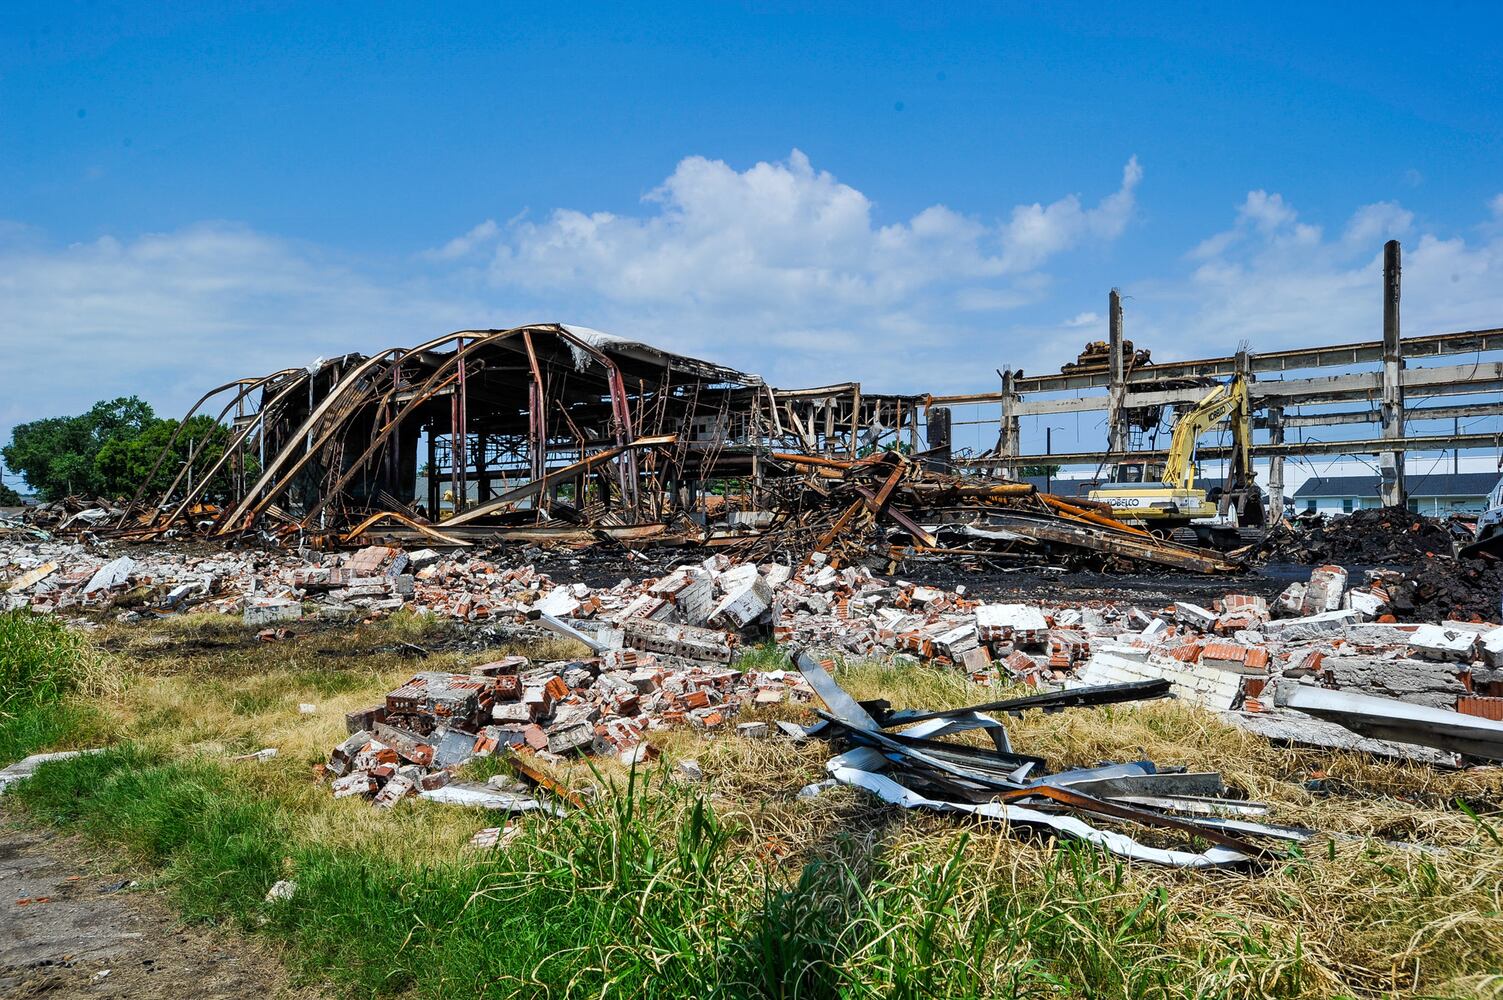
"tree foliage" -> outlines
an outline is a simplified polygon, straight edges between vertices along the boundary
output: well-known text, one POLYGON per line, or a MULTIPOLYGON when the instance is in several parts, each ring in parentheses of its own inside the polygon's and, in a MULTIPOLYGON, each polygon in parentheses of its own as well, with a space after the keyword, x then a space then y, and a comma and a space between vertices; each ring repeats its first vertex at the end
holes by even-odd
MULTIPOLYGON (((130 497, 144 484, 147 497, 166 489, 192 453, 194 470, 206 470, 223 452, 231 434, 227 428, 204 415, 191 418, 153 475, 151 469, 179 426, 178 420, 157 418, 150 405, 134 396, 98 402, 86 413, 71 417, 51 417, 16 426, 10 444, 0 450, 8 467, 20 473, 45 500, 74 494, 109 498, 130 497)), ((227 473, 221 471, 207 493, 210 499, 221 499, 230 484, 227 473)))

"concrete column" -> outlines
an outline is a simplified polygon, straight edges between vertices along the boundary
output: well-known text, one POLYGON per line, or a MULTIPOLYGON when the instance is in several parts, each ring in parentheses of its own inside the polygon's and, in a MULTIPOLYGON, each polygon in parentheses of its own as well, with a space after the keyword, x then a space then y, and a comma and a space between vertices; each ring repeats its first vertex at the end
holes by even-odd
POLYGON ((1402 380, 1404 365, 1400 327, 1401 254, 1398 240, 1389 240, 1384 247, 1383 358, 1381 411, 1382 419, 1382 437, 1398 446, 1380 455, 1381 499, 1385 506, 1404 506, 1407 499, 1404 477, 1405 454, 1402 445, 1404 434, 1404 398, 1402 380))
MULTIPOLYGON (((1268 498, 1268 524, 1275 524, 1283 519, 1284 505, 1284 455, 1275 455, 1270 458, 1268 498)), ((1284 440, 1284 430, 1282 422, 1282 407, 1271 407, 1267 414, 1270 444, 1282 444, 1284 440)))
POLYGON ((1125 401, 1125 385, 1122 347, 1123 341, 1123 325, 1120 292, 1113 287, 1109 296, 1109 366, 1108 413, 1109 449, 1113 455, 1121 455, 1127 451, 1128 441, 1125 401))
MULTIPOLYGON (((1016 411, 1021 399, 1015 388, 1015 374, 1011 369, 1002 373, 1001 432, 1000 449, 1003 456, 1016 456, 1021 453, 1020 438, 1020 417, 1016 411)), ((1016 470, 1009 470, 1011 475, 1016 476, 1016 470)))

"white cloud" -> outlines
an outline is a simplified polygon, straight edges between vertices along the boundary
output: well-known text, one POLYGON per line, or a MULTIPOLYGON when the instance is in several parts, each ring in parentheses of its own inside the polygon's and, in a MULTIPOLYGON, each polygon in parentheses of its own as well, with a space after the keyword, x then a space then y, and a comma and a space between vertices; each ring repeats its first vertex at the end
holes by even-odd
POLYGON ((1193 269, 1188 275, 1165 275, 1140 283, 1128 321, 1134 337, 1165 359, 1226 354, 1245 341, 1255 350, 1375 339, 1381 336, 1381 261, 1384 241, 1403 238, 1403 327, 1406 335, 1495 326, 1503 315, 1503 233, 1493 232, 1477 242, 1416 230, 1414 213, 1392 200, 1356 207, 1337 238, 1326 239, 1321 227, 1300 222, 1299 213, 1278 194, 1254 190, 1237 210, 1234 226, 1203 241, 1187 255, 1193 269))
POLYGON ((786 160, 737 169, 724 162, 691 155, 643 199, 643 209, 633 214, 560 208, 541 221, 516 221, 505 228, 489 272, 495 287, 543 301, 562 301, 589 312, 597 325, 630 329, 640 336, 799 382, 839 359, 834 344, 859 343, 869 371, 911 380, 915 363, 907 347, 980 338, 982 314, 999 314, 1040 301, 1050 288, 1045 266, 1070 249, 1108 244, 1121 236, 1132 219, 1143 170, 1134 156, 1123 168, 1119 187, 1089 208, 1073 193, 1051 202, 1018 205, 1004 221, 991 222, 944 205, 929 206, 905 221, 881 222, 872 200, 794 150, 786 160), (758 345, 792 334, 797 346, 770 360, 758 345))
POLYGON ((1369 249, 1375 244, 1380 244, 1392 239, 1407 237, 1412 229, 1414 214, 1393 201, 1383 201, 1363 206, 1357 210, 1346 225, 1343 236, 1345 242, 1358 248, 1369 249))
POLYGON ((429 259, 445 261, 455 260, 468 256, 481 247, 495 240, 502 231, 494 220, 488 219, 461 235, 450 240, 441 248, 424 252, 423 256, 429 259))
POLYGON ((1135 190, 1142 178, 1142 169, 1135 156, 1124 166, 1120 190, 1104 198, 1094 209, 1082 209, 1078 195, 1072 194, 1045 207, 1037 203, 1015 208, 1004 232, 1003 268, 1008 273, 1030 270, 1040 265, 1049 257, 1080 242, 1089 235, 1104 240, 1113 240, 1123 233, 1135 209, 1135 190))
POLYGON ((385 281, 369 266, 337 261, 318 249, 227 224, 206 224, 125 239, 110 236, 62 247, 49 246, 34 233, 11 227, 0 229, 0 348, 6 357, 7 391, 0 395, 0 438, 8 440, 11 424, 44 416, 78 412, 99 398, 138 393, 167 415, 177 412, 214 384, 355 350, 368 351, 417 341, 441 328, 461 326, 470 310, 412 280, 385 281))
POLYGON ((1503 315, 1503 194, 1478 207, 1478 224, 1453 233, 1433 230, 1395 200, 1350 207, 1328 216, 1330 236, 1278 192, 1251 191, 1187 254, 1155 261, 1137 253, 1128 272, 1076 273, 1133 225, 1142 170, 1129 159, 1114 191, 1090 201, 1073 194, 1019 205, 993 220, 944 204, 888 221, 869 197, 796 153, 740 171, 720 161, 688 157, 630 213, 562 208, 536 220, 485 221, 435 250, 364 260, 222 222, 59 247, 34 228, 0 221, 0 344, 9 378, 0 399, 0 441, 14 422, 83 409, 98 398, 136 392, 173 414, 212 384, 348 351, 372 351, 458 328, 559 320, 606 329, 761 373, 778 385, 805 386, 855 378, 872 387, 913 392, 990 389, 997 366, 1051 371, 1103 334, 1107 287, 1123 286, 1128 335, 1158 359, 1225 354, 1247 340, 1255 350, 1375 338, 1379 332, 1381 244, 1393 235, 1404 239, 1404 329, 1407 334, 1496 326, 1503 315))
POLYGON ((15 422, 84 409, 98 398, 138 392, 164 413, 177 413, 210 385, 339 353, 410 344, 448 329, 560 319, 610 329, 764 373, 787 385, 858 376, 896 387, 958 379, 949 357, 924 345, 993 344, 997 317, 1047 298, 1051 282, 1042 265, 1071 248, 1115 240, 1130 220, 1141 168, 1129 160, 1119 189, 1086 209, 1077 195, 1019 209, 1001 224, 937 204, 904 221, 882 222, 871 200, 795 151, 786 159, 737 170, 723 162, 689 156, 629 214, 559 209, 542 221, 487 219, 439 247, 385 261, 355 258, 228 223, 204 223, 169 232, 113 236, 61 247, 36 228, 0 220, 0 347, 7 356, 8 391, 0 395, 0 440, 15 422))

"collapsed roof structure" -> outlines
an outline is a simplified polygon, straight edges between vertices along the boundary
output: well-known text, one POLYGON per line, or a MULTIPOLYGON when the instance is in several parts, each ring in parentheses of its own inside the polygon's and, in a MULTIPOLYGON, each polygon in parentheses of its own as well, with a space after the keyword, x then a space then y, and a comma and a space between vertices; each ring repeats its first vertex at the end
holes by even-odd
POLYGON ((917 441, 918 396, 863 395, 857 383, 788 392, 771 388, 758 376, 582 327, 538 323, 506 330, 460 330, 409 348, 392 348, 371 356, 353 354, 216 387, 197 402, 189 417, 223 399, 217 420, 232 419, 232 437, 223 453, 187 462, 162 496, 134 496, 130 506, 149 505, 149 517, 117 525, 136 537, 151 537, 188 522, 199 532, 220 538, 260 527, 317 534, 348 530, 372 518, 387 518, 414 530, 452 503, 444 528, 450 538, 522 528, 537 537, 578 535, 578 527, 631 537, 659 534, 703 519, 707 484, 744 480, 751 491, 766 477, 762 457, 781 452, 845 456, 917 441), (210 482, 231 483, 222 507, 203 504, 210 482), (428 486, 426 498, 413 496, 420 467, 428 486))
MULTIPOLYGON (((857 382, 794 390, 775 389, 758 376, 594 330, 559 324, 536 324, 505 330, 468 330, 370 356, 354 354, 215 387, 187 415, 216 413, 223 448, 195 441, 170 485, 154 499, 138 493, 120 509, 80 506, 64 523, 134 541, 182 535, 224 539, 247 536, 328 547, 373 536, 457 547, 477 542, 693 544, 802 557, 820 550, 845 563, 871 558, 892 567, 910 558, 955 556, 1102 566, 1145 563, 1198 572, 1234 571, 1236 558, 1164 540, 1116 519, 1108 505, 1041 494, 1032 484, 951 475, 947 411, 931 411, 927 396, 864 393, 857 382)), ((189 422, 184 420, 143 481, 152 483, 189 422)))

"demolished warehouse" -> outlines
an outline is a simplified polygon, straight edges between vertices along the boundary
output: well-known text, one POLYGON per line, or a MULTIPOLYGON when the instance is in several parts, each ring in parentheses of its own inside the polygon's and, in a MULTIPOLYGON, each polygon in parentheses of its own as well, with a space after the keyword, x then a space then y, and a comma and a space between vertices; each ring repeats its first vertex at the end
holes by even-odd
POLYGON ((106 517, 69 518, 76 528, 138 541, 187 533, 223 539, 248 536, 326 546, 380 538, 457 547, 479 540, 574 544, 688 543, 783 554, 835 546, 839 562, 870 556, 891 565, 909 558, 978 554, 1002 560, 1126 566, 1139 562, 1198 572, 1231 571, 1236 559, 1166 542, 1118 521, 1105 506, 1039 494, 1028 484, 947 474, 948 447, 919 451, 925 397, 864 393, 858 382, 789 391, 772 388, 757 376, 585 328, 548 324, 505 330, 466 331, 369 357, 353 355, 221 386, 202 397, 191 413, 223 399, 218 420, 231 419, 234 435, 221 456, 188 462, 160 497, 133 497, 106 517), (208 484, 229 481, 227 496, 207 498, 208 484))

